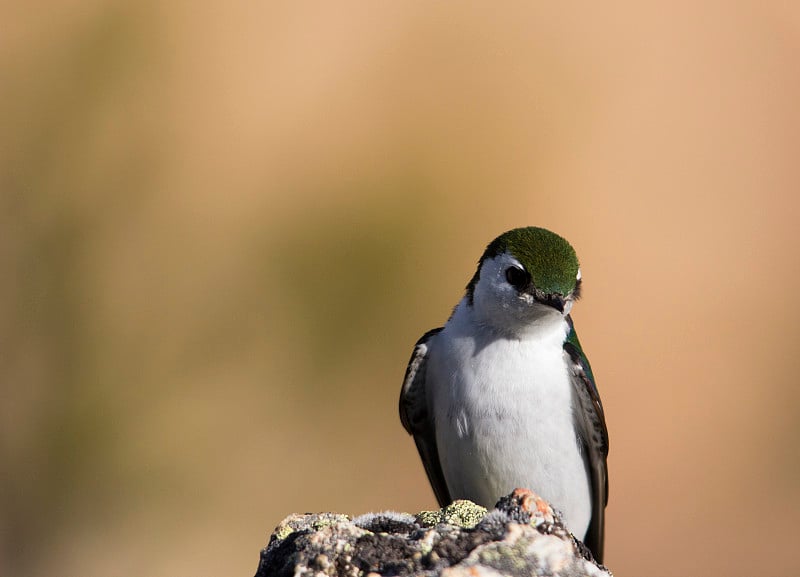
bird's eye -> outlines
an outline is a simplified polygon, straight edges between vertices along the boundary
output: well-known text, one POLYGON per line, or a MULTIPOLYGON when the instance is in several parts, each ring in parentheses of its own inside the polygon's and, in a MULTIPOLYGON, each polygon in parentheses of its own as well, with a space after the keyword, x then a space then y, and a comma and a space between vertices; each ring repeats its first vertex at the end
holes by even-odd
POLYGON ((507 281, 519 291, 529 284, 530 280, 529 274, 524 270, 515 266, 513 266, 506 269, 505 274, 507 281))

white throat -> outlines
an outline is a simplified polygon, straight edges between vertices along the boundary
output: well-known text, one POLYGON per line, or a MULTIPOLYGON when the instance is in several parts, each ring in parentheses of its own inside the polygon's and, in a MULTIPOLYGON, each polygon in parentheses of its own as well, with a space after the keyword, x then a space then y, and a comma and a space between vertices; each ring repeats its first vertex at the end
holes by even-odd
POLYGON ((492 259, 485 260, 480 268, 479 279, 474 288, 472 300, 471 315, 476 323, 510 338, 523 338, 529 334, 537 335, 542 332, 559 331, 565 324, 565 315, 569 313, 572 304, 569 300, 563 314, 552 307, 536 302, 532 295, 519 292, 506 281, 505 272, 511 266, 523 267, 518 260, 508 254, 502 254, 492 259))

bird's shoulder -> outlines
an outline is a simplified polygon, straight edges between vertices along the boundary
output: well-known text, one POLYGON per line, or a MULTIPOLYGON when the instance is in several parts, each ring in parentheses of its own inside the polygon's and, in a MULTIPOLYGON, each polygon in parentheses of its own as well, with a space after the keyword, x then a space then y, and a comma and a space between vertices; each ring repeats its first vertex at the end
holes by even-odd
POLYGON ((567 322, 569 329, 564 345, 564 352, 572 363, 572 373, 577 382, 576 384, 581 391, 586 396, 591 408, 596 415, 598 420, 597 427, 603 430, 604 444, 608 444, 605 419, 603 412, 603 404, 600 400, 600 393, 597 387, 589 360, 584 352, 575 329, 575 324, 567 314, 567 322))
POLYGON ((574 383, 588 412, 593 415, 592 426, 601 437, 600 442, 604 453, 608 453, 608 439, 603 407, 592 369, 588 359, 581 346, 571 317, 567 315, 566 319, 569 327, 569 331, 563 345, 564 352, 571 364, 571 371, 574 383))
POLYGON ((428 331, 416 342, 407 366, 401 389, 399 408, 401 421, 405 429, 411 434, 417 433, 428 419, 426 398, 424 369, 426 364, 431 342, 445 327, 438 327, 428 331))

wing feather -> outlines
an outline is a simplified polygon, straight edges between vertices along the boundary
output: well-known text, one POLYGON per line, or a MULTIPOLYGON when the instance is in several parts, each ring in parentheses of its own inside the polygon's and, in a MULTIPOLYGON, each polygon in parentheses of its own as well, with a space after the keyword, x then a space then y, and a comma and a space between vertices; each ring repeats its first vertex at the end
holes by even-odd
POLYGON ((426 365, 430 339, 441 331, 441 327, 429 331, 419 339, 415 346, 405 374, 399 401, 400 419, 405 429, 413 436, 427 475, 439 504, 443 507, 452 502, 440 464, 436 440, 434 420, 429 410, 426 388, 426 365))
POLYGON ((608 486, 607 457, 609 449, 608 434, 602 405, 590 365, 580 346, 571 318, 567 316, 571 330, 563 348, 570 361, 572 383, 575 388, 577 398, 582 410, 576 412, 576 423, 578 432, 588 457, 588 467, 591 478, 592 492, 592 518, 584 540, 598 562, 603 562, 605 508, 608 500, 608 486))

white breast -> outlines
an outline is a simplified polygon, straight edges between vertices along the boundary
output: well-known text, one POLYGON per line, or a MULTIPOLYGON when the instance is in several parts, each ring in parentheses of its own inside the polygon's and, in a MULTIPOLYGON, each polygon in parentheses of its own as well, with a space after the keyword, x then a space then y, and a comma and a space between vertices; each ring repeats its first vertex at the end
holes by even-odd
POLYGON ((580 539, 584 536, 591 517, 590 487, 586 464, 580 451, 573 422, 573 391, 564 357, 563 344, 568 328, 561 316, 519 339, 500 338, 471 319, 470 308, 463 300, 445 328, 430 346, 426 383, 435 418, 436 435, 442 469, 452 498, 466 498, 490 508, 504 495, 519 487, 528 488, 538 493, 564 514, 565 525, 580 539))

